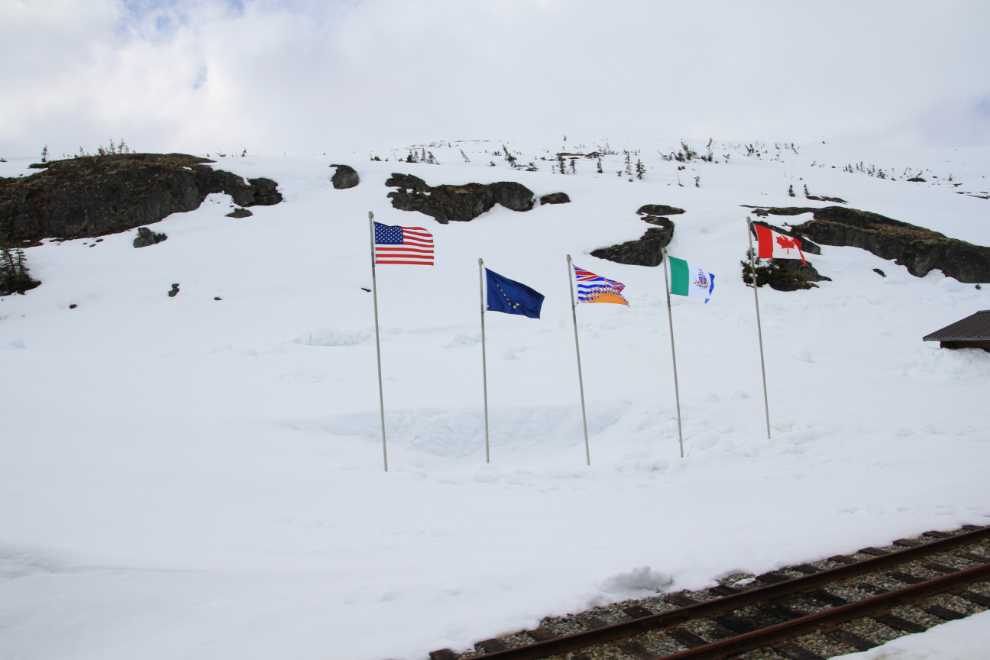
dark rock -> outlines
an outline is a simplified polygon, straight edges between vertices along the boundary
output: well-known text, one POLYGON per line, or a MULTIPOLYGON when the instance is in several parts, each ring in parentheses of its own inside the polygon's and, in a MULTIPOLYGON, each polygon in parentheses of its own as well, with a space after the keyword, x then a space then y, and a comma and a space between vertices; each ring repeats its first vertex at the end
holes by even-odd
POLYGON ((251 179, 246 182, 238 175, 209 167, 210 160, 182 154, 117 154, 76 158, 45 163, 42 171, 23 178, 0 178, 0 229, 11 241, 37 243, 44 238, 71 238, 92 237, 121 232, 158 222, 174 212, 185 212, 197 209, 209 193, 227 193, 238 206, 272 205, 283 201, 276 182, 265 178, 251 179))
POLYGON ((138 235, 134 240, 132 245, 136 248, 145 247, 159 243, 167 239, 167 235, 163 233, 155 233, 146 227, 140 227, 138 230, 138 235))
POLYGON ((664 246, 668 245, 671 241, 673 236, 675 226, 673 221, 665 217, 649 216, 642 218, 645 222, 661 228, 664 232, 664 236, 662 239, 664 242, 664 246))
POLYGON ((618 263, 654 267, 659 265, 662 261, 662 249, 668 245, 672 239, 673 233, 673 222, 668 220, 671 228, 651 228, 638 240, 595 250, 591 252, 592 256, 618 263))
POLYGON ((908 182, 925 182, 927 181, 919 176, 911 178, 907 179, 908 182))
POLYGON ((491 190, 495 202, 513 211, 522 212, 531 210, 534 206, 534 193, 522 184, 515 182, 497 182, 489 184, 488 188, 491 190))
POLYGON ((175 297, 179 291, 179 284, 177 283, 173 283, 172 286, 172 290, 168 292, 168 296, 171 297, 175 297))
POLYGON ((545 195, 540 198, 540 205, 551 204, 556 204, 571 203, 569 197, 566 193, 560 192, 545 195))
POLYGON ((878 268, 874 268, 873 271, 877 273, 883 277, 887 277, 886 276, 884 271, 878 268))
POLYGON ((226 217, 237 218, 241 218, 250 217, 254 214, 250 210, 243 208, 236 208, 233 212, 226 214, 226 217))
MULTIPOLYGON (((764 286, 768 284, 772 288, 779 291, 792 291, 818 288, 815 282, 824 281, 831 281, 831 278, 819 274, 810 262, 803 264, 800 260, 784 259, 770 259, 768 260, 757 260, 756 268, 757 286, 764 286)), ((748 284, 752 284, 752 267, 748 261, 743 261, 743 281, 748 284)))
POLYGON ((791 228, 794 233, 802 237, 806 236, 824 245, 849 246, 864 249, 884 259, 892 259, 899 265, 904 265, 913 276, 922 277, 937 269, 963 283, 990 282, 990 249, 947 237, 940 233, 868 212, 834 206, 814 210, 814 220, 791 228))
POLYGON ((69 309, 75 309, 77 306, 77 304, 70 304, 69 307, 69 309))
POLYGON ((647 204, 637 210, 637 214, 644 215, 660 216, 669 215, 682 214, 686 212, 682 209, 665 205, 647 204))
POLYGON ((347 189, 355 187, 359 184, 360 179, 356 171, 351 167, 347 165, 342 165, 336 164, 330 166, 337 168, 331 179, 332 184, 335 189, 347 189))
POLYGON ((215 302, 216 301, 218 301, 223 300, 219 297, 214 297, 215 302))
POLYGON ((389 187, 398 187, 403 194, 408 190, 414 193, 428 193, 431 189, 421 178, 412 175, 397 173, 393 173, 390 178, 386 180, 385 185, 389 187))
POLYGON ((489 210, 497 203, 516 211, 529 211, 533 206, 533 193, 523 185, 513 182, 500 182, 486 185, 475 183, 430 187, 423 180, 411 175, 394 173, 386 182, 386 186, 399 187, 398 191, 387 193, 394 208, 409 211, 417 211, 433 217, 443 225, 450 221, 469 221, 489 210))

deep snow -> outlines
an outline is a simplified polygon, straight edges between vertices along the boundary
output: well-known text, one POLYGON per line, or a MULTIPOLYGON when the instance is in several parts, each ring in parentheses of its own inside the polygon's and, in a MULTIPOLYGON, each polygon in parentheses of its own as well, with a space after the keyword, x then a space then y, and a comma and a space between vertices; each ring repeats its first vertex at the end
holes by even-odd
MULTIPOLYGON (((437 647, 465 649, 477 640, 536 625, 541 618, 662 589, 700 588, 734 571, 757 573, 936 529, 990 524, 989 352, 941 350, 921 337, 990 305, 989 293, 934 272, 921 279, 862 250, 827 246, 810 261, 832 280, 811 291, 760 293, 773 439, 766 439, 753 294, 739 278, 747 244, 744 205, 821 206, 801 194, 840 196, 852 206, 990 246, 990 201, 956 193, 987 194, 990 149, 892 150, 806 145, 747 159, 742 145, 717 144, 717 164, 661 161, 676 142, 610 144, 636 150, 649 168, 643 182, 618 175, 623 155, 607 156, 601 176, 590 159, 577 161, 578 175, 513 170, 492 152, 502 142, 467 142, 428 147, 443 165, 394 163, 408 150, 219 159, 215 167, 277 180, 286 201, 231 220, 229 198, 214 194, 195 212, 173 215, 153 227, 169 240, 136 251, 133 232, 29 248, 26 257, 41 288, 0 301, 0 394, 3 404, 0 472, 0 649, 15 658, 421 658, 437 647), (706 266, 717 278, 712 302, 674 297, 673 312, 686 458, 679 457, 663 271, 593 259, 590 250, 637 238, 648 228, 634 213, 647 202, 682 207, 670 253, 706 266), (416 174, 431 184, 516 180, 540 194, 567 191, 573 203, 516 213, 498 206, 473 222, 440 225, 427 216, 391 209, 383 183, 392 171, 416 174), (378 281, 390 472, 382 472, 372 301, 367 211, 382 223, 428 227, 436 243, 436 267, 379 266, 378 281), (492 463, 484 456, 477 259, 546 295, 541 320, 490 313, 486 318, 492 463), (631 306, 582 305, 577 308, 593 466, 585 467, 565 254, 580 266, 624 283, 631 306), (328 181, 338 161, 354 165, 363 180, 357 188, 338 192, 328 181), (860 160, 896 173, 893 181, 840 170, 860 160), (905 182, 907 168, 925 171, 926 184, 905 182)), ((897 658, 963 658, 990 640, 985 613, 897 643, 897 658), (919 642, 952 634, 955 647, 919 642)), ((525 164, 563 145, 509 144, 525 164)), ((9 159, 0 176, 28 174, 29 159, 9 159)))

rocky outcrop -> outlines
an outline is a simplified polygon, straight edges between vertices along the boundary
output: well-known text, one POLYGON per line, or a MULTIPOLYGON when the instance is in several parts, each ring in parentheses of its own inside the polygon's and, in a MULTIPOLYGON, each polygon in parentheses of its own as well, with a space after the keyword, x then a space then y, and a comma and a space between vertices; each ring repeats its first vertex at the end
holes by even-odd
POLYGON ((334 164, 329 166, 337 168, 331 179, 332 184, 335 189, 347 189, 355 187, 359 184, 360 179, 356 171, 348 165, 334 164))
POLYGON ((637 210, 637 214, 642 215, 660 216, 680 214, 686 213, 683 209, 665 205, 648 204, 641 207, 637 210))
POLYGON ((250 217, 254 214, 250 210, 243 208, 237 208, 230 213, 226 214, 225 217, 240 218, 250 217))
POLYGON ((159 243, 167 239, 167 235, 163 233, 155 233, 146 227, 140 227, 138 230, 138 235, 134 240, 132 245, 136 248, 145 247, 159 243))
POLYGON ((570 203, 571 200, 567 194, 562 192, 555 193, 551 193, 540 197, 540 205, 553 204, 559 204, 570 203))
POLYGON ((814 219, 790 228, 794 236, 811 239, 823 245, 848 246, 857 247, 906 267, 912 275, 923 277, 933 270, 940 270, 946 275, 964 283, 990 282, 990 248, 975 245, 920 227, 896 220, 874 213, 834 206, 817 209, 765 209, 768 215, 794 215, 812 211, 814 219))
MULTIPOLYGON (((826 281, 831 281, 831 278, 822 275, 815 269, 810 261, 805 264, 799 260, 785 259, 769 259, 767 260, 758 260, 756 266, 757 286, 761 287, 767 285, 778 291, 795 291, 816 288, 815 282, 826 281)), ((742 260, 743 281, 748 284, 752 284, 752 268, 750 262, 742 260)))
POLYGON ((227 193, 238 206, 272 205, 283 201, 276 182, 265 178, 251 179, 246 182, 240 176, 206 166, 215 161, 182 154, 118 154, 53 161, 35 166, 41 172, 22 178, 0 178, 0 229, 11 241, 35 243, 44 238, 74 238, 99 236, 116 233, 159 222, 172 213, 197 209, 209 193, 227 193))
POLYGON ((497 203, 515 211, 527 211, 533 208, 533 192, 517 182, 500 182, 486 185, 475 183, 460 185, 442 185, 434 187, 429 186, 421 179, 412 175, 393 173, 385 185, 400 188, 388 194, 394 208, 409 211, 417 211, 433 217, 443 225, 450 221, 469 221, 488 211, 497 203))
POLYGON ((592 256, 618 263, 654 267, 659 265, 662 261, 662 249, 668 245, 672 239, 673 233, 673 222, 668 230, 664 228, 649 228, 639 240, 631 241, 605 248, 598 249, 591 252, 592 256))
POLYGON ((534 206, 534 193, 526 187, 516 182, 498 182, 487 185, 491 191, 495 202, 513 211, 522 212, 531 210, 534 206))

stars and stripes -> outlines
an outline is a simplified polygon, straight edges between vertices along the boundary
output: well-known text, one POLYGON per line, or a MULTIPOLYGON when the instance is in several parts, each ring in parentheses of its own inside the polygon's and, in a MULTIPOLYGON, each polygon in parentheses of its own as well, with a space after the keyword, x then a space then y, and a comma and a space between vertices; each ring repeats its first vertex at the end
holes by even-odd
POLYGON ((578 301, 584 303, 612 303, 628 305, 628 301, 620 293, 626 287, 622 283, 604 278, 577 266, 573 265, 577 282, 578 296, 578 301))
POLYGON ((374 226, 375 242, 375 264, 384 264, 434 265, 434 246, 432 234, 424 228, 416 227, 391 226, 375 222, 374 226))

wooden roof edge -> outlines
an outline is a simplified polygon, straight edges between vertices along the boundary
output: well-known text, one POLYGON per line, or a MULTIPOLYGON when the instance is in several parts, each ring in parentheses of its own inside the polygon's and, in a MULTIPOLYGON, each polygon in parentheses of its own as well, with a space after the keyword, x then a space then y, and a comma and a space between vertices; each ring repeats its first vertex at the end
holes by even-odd
POLYGON ((990 310, 982 310, 925 336, 922 341, 967 341, 990 340, 990 310))

